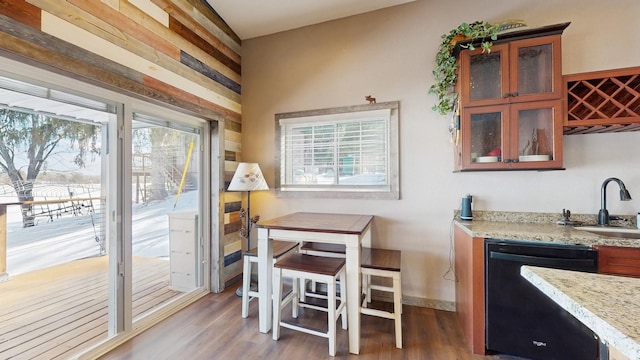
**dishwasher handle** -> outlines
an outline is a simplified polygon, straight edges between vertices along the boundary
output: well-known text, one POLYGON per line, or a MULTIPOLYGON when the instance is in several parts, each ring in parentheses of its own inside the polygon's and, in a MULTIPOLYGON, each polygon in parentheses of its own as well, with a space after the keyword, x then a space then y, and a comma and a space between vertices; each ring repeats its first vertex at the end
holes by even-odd
POLYGON ((591 268, 595 269, 597 265, 595 259, 569 258, 554 258, 535 256, 522 255, 490 251, 490 258, 492 259, 516 262, 528 265, 536 265, 552 267, 567 268, 579 267, 580 268, 591 268))

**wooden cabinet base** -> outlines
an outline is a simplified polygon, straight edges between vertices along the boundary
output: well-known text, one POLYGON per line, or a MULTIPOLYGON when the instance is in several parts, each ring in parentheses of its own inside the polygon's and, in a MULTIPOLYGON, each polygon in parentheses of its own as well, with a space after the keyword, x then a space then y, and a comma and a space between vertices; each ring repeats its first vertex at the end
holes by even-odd
POLYGON ((454 229, 455 271, 457 277, 456 288, 456 311, 467 343, 474 354, 485 355, 485 311, 484 288, 484 238, 473 238, 456 225, 454 229))
POLYGON ((606 274, 619 275, 634 277, 640 277, 640 248, 619 247, 613 246, 595 246, 598 251, 598 272, 606 274))

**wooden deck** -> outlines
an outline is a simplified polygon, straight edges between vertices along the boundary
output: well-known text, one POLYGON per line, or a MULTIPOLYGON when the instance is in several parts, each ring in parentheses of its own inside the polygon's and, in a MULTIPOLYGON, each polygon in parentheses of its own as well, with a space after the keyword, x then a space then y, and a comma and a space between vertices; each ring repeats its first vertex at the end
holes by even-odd
MULTIPOLYGON (((66 359, 107 338, 108 302, 108 256, 103 256, 75 261, 41 270, 11 277, 9 281, 0 283, 0 359, 66 359)), ((133 291, 133 316, 135 317, 172 298, 183 294, 169 289, 169 261, 156 259, 134 258, 133 291)))

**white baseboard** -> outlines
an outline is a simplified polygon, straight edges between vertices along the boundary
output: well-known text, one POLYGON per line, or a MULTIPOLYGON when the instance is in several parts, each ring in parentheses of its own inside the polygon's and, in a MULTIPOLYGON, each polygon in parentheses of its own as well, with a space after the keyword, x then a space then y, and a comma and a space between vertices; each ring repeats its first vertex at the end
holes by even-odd
MULTIPOLYGON (((403 295, 402 298, 402 303, 405 305, 424 307, 439 310, 455 312, 455 302, 446 301, 433 299, 429 299, 420 297, 415 297, 403 295)), ((393 302, 391 294, 382 292, 377 294, 374 292, 372 295, 372 299, 380 301, 393 302)))

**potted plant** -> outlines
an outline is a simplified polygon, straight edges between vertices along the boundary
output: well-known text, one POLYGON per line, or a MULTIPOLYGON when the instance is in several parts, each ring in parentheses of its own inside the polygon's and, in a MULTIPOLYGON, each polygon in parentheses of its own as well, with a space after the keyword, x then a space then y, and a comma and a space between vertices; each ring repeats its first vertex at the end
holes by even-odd
POLYGON ((461 46, 471 50, 475 49, 476 45, 479 44, 483 51, 489 52, 500 31, 515 27, 524 26, 523 22, 519 20, 510 20, 494 24, 483 21, 477 21, 469 24, 464 22, 446 34, 441 35, 442 40, 436 55, 436 66, 433 72, 435 83, 429 88, 429 93, 435 94, 438 99, 437 103, 432 107, 432 110, 445 115, 453 110, 457 95, 453 91, 457 77, 457 60, 453 53, 453 50, 457 42, 470 39, 478 39, 461 46))

